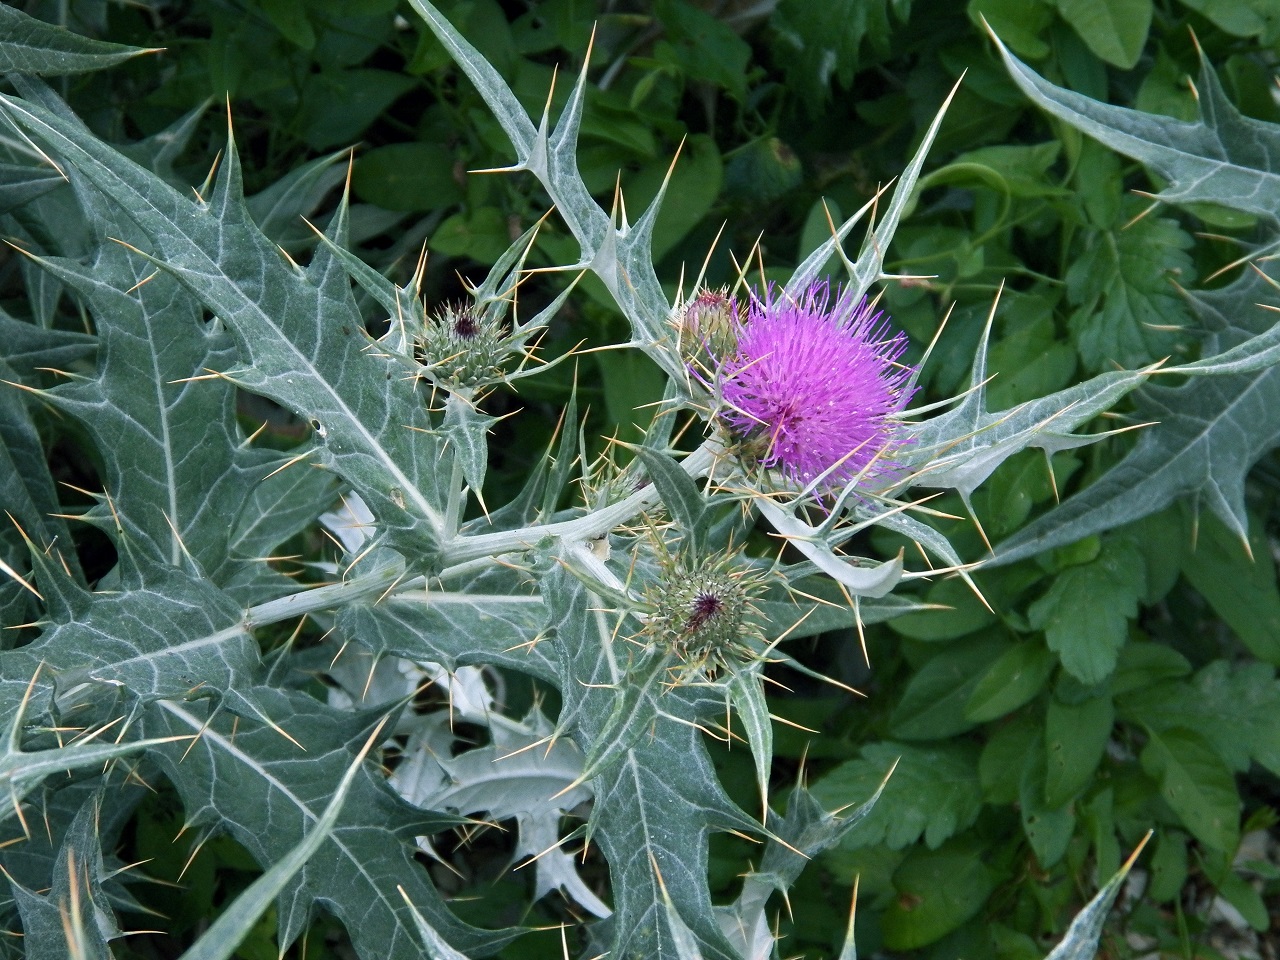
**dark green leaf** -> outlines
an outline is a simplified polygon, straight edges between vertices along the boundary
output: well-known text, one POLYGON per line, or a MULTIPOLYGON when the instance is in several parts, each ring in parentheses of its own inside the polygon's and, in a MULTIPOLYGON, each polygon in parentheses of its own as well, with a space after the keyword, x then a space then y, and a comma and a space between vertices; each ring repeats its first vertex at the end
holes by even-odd
POLYGON ((1130 69, 1135 65, 1144 47, 1152 17, 1152 0, 1058 0, 1057 5, 1060 13, 1099 58, 1122 69, 1130 69))
POLYGON ((1107 540, 1099 557, 1090 563, 1068 568, 1055 579, 1045 596, 1033 603, 1028 612, 1031 626, 1044 630, 1048 647, 1057 653, 1065 670, 1085 684, 1097 684, 1115 669, 1118 652, 1127 638, 1129 620, 1137 615, 1139 599, 1145 590, 1145 573, 1141 554, 1130 542, 1118 539, 1107 540))
POLYGON ((354 166, 352 187, 362 200, 391 210, 422 211, 437 210, 462 201, 462 192, 455 179, 454 158, 448 149, 439 144, 418 142, 381 146, 362 154, 354 166))
POLYGON ((1181 572, 1210 603, 1216 612, 1235 632, 1254 655, 1272 664, 1280 664, 1280 592, 1277 588, 1275 563, 1265 537, 1256 532, 1249 537, 1249 554, 1236 534, 1215 518, 1205 517, 1200 521, 1195 551, 1185 557, 1181 572))
POLYGON ((996 886, 996 876, 984 862, 981 851, 966 843, 958 841, 939 850, 916 850, 911 853, 894 874, 894 885, 900 895, 885 912, 882 919, 885 946, 897 950, 915 949, 933 943, 977 914, 996 886))
POLYGON ((858 758, 835 767, 814 785, 813 794, 828 809, 837 809, 858 803, 875 793, 888 776, 879 805, 847 833, 840 846, 854 849, 883 843, 894 850, 906 847, 922 839, 931 850, 975 822, 983 801, 978 775, 978 746, 966 743, 944 743, 929 745, 883 742, 864 745, 858 758))
POLYGON ((1017 644, 1000 656, 981 676, 971 694, 965 708, 965 716, 970 720, 981 723, 997 719, 1025 704, 1040 692, 1054 666, 1055 659, 1050 652, 1034 640, 1017 644))
POLYGON ((1239 839, 1240 798, 1231 773, 1212 746, 1199 734, 1184 728, 1171 728, 1152 735, 1141 755, 1142 768, 1159 782, 1161 795, 1180 818, 1192 835, 1211 848, 1228 853, 1234 852, 1239 839))
POLYGON ((1078 350, 1087 369, 1096 372, 1115 366, 1138 367, 1169 355, 1180 343, 1179 331, 1167 329, 1186 327, 1192 316, 1178 288, 1194 280, 1191 257, 1186 253, 1193 241, 1172 219, 1152 215, 1130 222, 1119 230, 1095 233, 1067 273, 1067 290, 1070 301, 1081 308, 1073 318, 1078 350))
POLYGON ((1007 641, 982 636, 957 644, 933 657, 912 677, 889 719, 889 727, 895 737, 910 740, 943 739, 970 729, 977 724, 965 716, 965 709, 981 676, 1010 646, 1007 641))
POLYGON ((1023 766, 1019 792, 1019 812, 1025 834, 1040 865, 1045 868, 1053 867, 1064 856, 1075 829, 1075 815, 1067 805, 1053 805, 1046 803, 1047 785, 1045 778, 1046 764, 1044 756, 1035 751, 1023 766))
POLYGON ((1111 735, 1115 713, 1111 699, 1099 697, 1085 700, 1078 704, 1063 704, 1055 698, 1050 700, 1045 717, 1044 738, 1046 761, 1043 804, 1052 809, 1061 808, 1091 781, 1102 758, 1111 735))

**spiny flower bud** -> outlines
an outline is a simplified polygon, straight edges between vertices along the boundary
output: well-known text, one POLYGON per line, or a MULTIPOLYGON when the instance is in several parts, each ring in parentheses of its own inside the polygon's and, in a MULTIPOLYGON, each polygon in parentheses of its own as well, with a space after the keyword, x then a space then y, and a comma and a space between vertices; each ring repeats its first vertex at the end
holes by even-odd
POLYGON ((679 673, 684 677, 700 675, 710 678, 723 668, 754 657, 755 653, 746 641, 752 638, 763 639, 758 610, 754 605, 762 584, 760 578, 734 564, 737 555, 726 554, 713 558, 666 557, 662 562, 660 578, 645 589, 644 598, 649 611, 643 633, 648 640, 662 650, 674 654, 681 663, 679 673))
POLYGON ((471 303, 445 305, 435 313, 427 315, 415 340, 415 347, 420 360, 434 379, 454 386, 469 387, 502 378, 505 362, 512 352, 507 332, 501 320, 487 315, 471 303))
POLYGON ((682 359, 690 368, 713 370, 722 359, 732 355, 736 350, 738 335, 741 327, 738 303, 725 288, 713 290, 701 287, 692 298, 681 303, 676 309, 674 320, 682 359))

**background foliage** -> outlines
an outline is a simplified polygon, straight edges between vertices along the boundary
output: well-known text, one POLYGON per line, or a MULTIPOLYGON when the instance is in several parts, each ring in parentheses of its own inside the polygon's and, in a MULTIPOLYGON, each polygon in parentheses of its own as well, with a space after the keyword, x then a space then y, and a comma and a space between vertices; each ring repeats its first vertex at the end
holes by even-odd
MULTIPOLYGON (((1016 454, 966 504, 952 493, 932 505, 964 519, 939 523, 967 558, 995 549, 1001 563, 973 574, 989 608, 956 579, 924 586, 918 598, 940 606, 867 627, 868 670, 854 630, 825 632, 791 649, 809 667, 865 692, 865 699, 814 683, 770 699, 773 711, 818 733, 777 726, 774 779, 780 790, 803 772, 827 807, 862 802, 898 762, 879 805, 792 889, 784 952, 828 957, 839 951, 853 876, 859 875, 858 947, 932 957, 1037 957, 1151 826, 1158 831, 1106 942, 1109 954, 1260 955, 1280 891, 1275 823, 1280 770, 1280 599, 1274 571, 1280 388, 1267 372, 1148 388, 1122 422, 1164 421, 1161 430, 1122 434, 1079 452, 1016 454), (1052 504, 1078 491, 1137 523, 1100 523, 1081 540, 1052 504), (1199 464, 1198 483, 1162 483, 1159 465, 1199 464)), ((578 162, 587 185, 606 205, 619 185, 629 211, 642 210, 681 149, 653 241, 660 278, 695 274, 724 224, 706 271, 725 283, 759 239, 761 260, 784 276, 841 220, 902 170, 953 82, 965 76, 885 264, 908 278, 885 289, 884 304, 921 353, 949 308, 952 315, 921 382, 929 401, 964 390, 994 291, 1006 284, 990 347, 992 410, 1043 395, 1113 367, 1197 356, 1206 333, 1222 348, 1271 323, 1254 302, 1275 302, 1274 292, 1240 260, 1267 256, 1276 242, 1275 139, 1259 141, 1257 205, 1233 182, 1223 203, 1177 203, 1180 172, 1156 158, 1117 153, 1031 105, 980 26, 982 18, 1039 77, 1090 99, 1186 121, 1215 96, 1199 54, 1242 119, 1280 122, 1272 77, 1280 43, 1280 14, 1271 3, 877 0, 611 3, 462 0, 439 5, 537 116, 558 68, 553 105, 562 106, 589 42, 594 43, 578 162)), ((25 10, 83 35, 167 51, 54 83, 98 137, 123 144, 175 183, 200 184, 224 143, 224 116, 200 104, 230 102, 252 212, 270 239, 305 261, 313 240, 298 213, 328 225, 345 165, 311 163, 359 141, 351 171, 350 249, 403 283, 426 240, 425 294, 432 303, 458 296, 546 211, 547 200, 530 178, 466 173, 511 162, 500 126, 418 17, 394 0, 193 0, 184 4, 25 3, 25 10), (183 121, 186 150, 165 151, 183 121)), ((258 874, 259 838, 182 834, 184 802, 158 770, 117 786, 137 795, 103 831, 116 865, 150 857, 149 876, 185 887, 135 883, 108 891, 136 926, 168 931, 115 942, 116 956, 172 956, 258 874)), ((610 435, 637 441, 665 381, 648 359, 633 351, 592 353, 493 398, 488 414, 525 413, 497 424, 486 497, 498 505, 514 498, 548 445, 575 381, 589 455, 610 435)), ((85 508, 85 492, 117 488, 93 449, 126 432, 104 416, 86 434, 73 413, 102 407, 109 384, 80 380, 24 434, 25 415, 2 418, 14 476, 26 458, 47 458, 61 487, 5 493, 6 507, 77 547, 71 578, 92 585, 125 558, 93 527, 47 516, 85 508)), ((6 343, 4 380, 48 387, 56 380, 27 357, 81 370, 89 349, 77 304, 28 261, 10 252, 0 262, 6 343)), ((258 452, 224 451, 224 482, 182 537, 218 556, 278 548, 223 522, 255 457, 296 448, 310 427, 245 392, 234 411, 191 408, 184 417, 267 428, 258 452)), ((502 872, 513 846, 488 834, 440 854, 461 873, 451 894, 486 894, 472 919, 486 928, 561 920, 566 905, 549 897, 524 914, 529 879, 502 872)), ((588 276, 547 333, 547 355, 625 340, 627 328, 602 285, 588 276)), ((72 216, 51 235, 20 206, 42 186, 0 174, 0 204, 18 241, 72 259, 91 247, 72 216)), ((108 287, 138 265, 110 247, 92 270, 59 278, 98 310, 113 310, 108 287)), ((372 723, 359 713, 327 743, 315 743, 317 796, 326 796, 351 762, 345 747, 372 723)), ((732 897, 753 845, 723 834, 712 839, 712 893, 732 897)), ((217 584, 247 605, 297 561, 218 569, 217 584)), ((321 474, 286 474, 260 512, 332 499, 321 474)), ((721 778, 744 809, 753 809, 756 774, 748 750, 715 753, 721 778)), ((333 559, 303 509, 280 552, 311 564, 333 559)), ((552 216, 530 254, 534 265, 573 262, 577 246, 552 216)), ((208 632, 234 628, 240 611, 220 608, 193 577, 184 585, 208 632)), ((5 863, 20 881, 60 854, 54 834, 5 863)), ((225 368, 208 343, 175 343, 165 365, 225 368)), ((341 925, 321 917, 296 956, 343 950, 341 925)), ((35 606, 17 583, 0 584, 6 627, 30 622, 35 606)), ((253 929, 240 954, 276 957, 274 916, 253 929)), ((276 723, 312 710, 305 693, 271 691, 276 723)), ((209 719, 197 702, 148 737, 192 732, 209 719)), ((505 956, 559 955, 555 937, 525 936, 505 956)), ((358 780, 371 820, 407 816, 358 780)), ((222 670, 250 670, 259 650, 248 634, 222 670)), ((26 570, 27 545, 6 528, 4 562, 26 570)), ((319 645, 324 623, 268 644, 319 645)), ((549 303, 562 280, 547 274, 527 294, 549 303)), ((511 702, 534 704, 541 692, 512 677, 511 702)), ((869 547, 891 557, 899 541, 878 531, 869 547)), ((131 534, 167 543, 162 519, 131 534)), ((128 420, 127 387, 108 405, 128 420)), ((90 828, 67 810, 65 835, 90 828)), ((69 625, 65 644, 95 642, 69 625)), ((1064 97, 1059 116, 1084 108, 1064 97)))

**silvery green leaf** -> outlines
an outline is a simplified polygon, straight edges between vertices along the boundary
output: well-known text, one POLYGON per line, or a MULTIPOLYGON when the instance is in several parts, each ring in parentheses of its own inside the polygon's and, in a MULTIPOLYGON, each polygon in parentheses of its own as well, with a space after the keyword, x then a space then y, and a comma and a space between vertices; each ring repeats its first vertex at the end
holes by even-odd
POLYGON ((901 557, 869 566, 858 564, 854 558, 836 554, 817 529, 767 498, 760 498, 754 503, 774 529, 821 571, 845 586, 853 596, 877 599, 888 595, 902 578, 903 566, 901 557))
POLYGON ((1243 540, 1247 526, 1243 487, 1247 472, 1260 457, 1280 443, 1280 372, 1270 365, 1280 333, 1269 312, 1258 305, 1275 298, 1268 280, 1249 270, 1226 288, 1194 293, 1190 299, 1198 321, 1210 333, 1205 342, 1201 369, 1208 373, 1176 387, 1151 385, 1137 395, 1135 418, 1156 425, 1144 427, 1130 453, 1092 484, 997 545, 993 563, 1008 563, 1141 518, 1164 508, 1180 496, 1192 496, 1197 507, 1207 507, 1243 540), (1257 370, 1250 356, 1262 357, 1266 364, 1257 370))
POLYGON ((828 812, 802 784, 793 790, 784 817, 771 811, 768 825, 774 839, 769 839, 758 869, 746 876, 741 894, 731 907, 719 909, 721 926, 740 946, 744 955, 754 960, 759 954, 755 951, 748 952, 752 943, 759 944, 763 940, 756 932, 764 922, 764 910, 773 892, 786 893, 812 859, 836 844, 871 813, 884 788, 884 782, 859 805, 851 809, 834 813, 828 812))
POLYGON ((141 700, 195 696, 226 696, 237 710, 254 713, 252 706, 242 700, 238 692, 251 686, 260 671, 259 646, 244 624, 242 607, 206 581, 174 567, 165 567, 140 557, 122 559, 118 591, 90 593, 70 580, 54 561, 33 550, 36 579, 48 610, 45 629, 34 642, 5 654, 7 675, 34 677, 37 665, 43 663, 42 684, 54 680, 63 694, 81 684, 104 684, 122 687, 141 700))
POLYGON ((108 68, 141 54, 158 52, 157 50, 133 47, 92 39, 75 34, 62 27, 47 23, 30 16, 13 6, 0 6, 0 73, 26 73, 50 76, 75 74, 108 68))
POLYGON ((228 382, 207 378, 207 370, 229 366, 233 353, 226 333, 201 323, 199 306, 179 284, 127 253, 119 243, 105 243, 92 265, 51 258, 36 261, 82 297, 96 321, 100 341, 97 376, 60 385, 45 395, 50 402, 82 423, 101 455, 112 516, 137 548, 146 548, 156 560, 202 573, 217 584, 233 577, 237 563, 228 555, 229 517, 235 517, 259 480, 271 469, 262 465, 271 455, 243 449, 243 439, 235 420, 235 391, 228 382))
MULTIPOLYGON (((402 360, 368 351, 346 273, 326 250, 319 250, 306 271, 293 270, 249 218, 242 195, 238 157, 229 147, 210 199, 190 201, 149 172, 133 164, 74 124, 42 107, 6 97, 0 105, 13 121, 63 159, 86 188, 114 202, 147 238, 146 256, 159 268, 175 276, 231 329, 243 366, 223 372, 231 381, 307 415, 318 438, 317 461, 353 484, 374 511, 390 539, 413 556, 415 564, 431 565, 442 529, 443 490, 437 486, 440 444, 414 378, 405 379, 402 360)), ((330 229, 339 243, 346 225, 341 212, 330 229)))
MULTIPOLYGON (((7 567, 0 583, 0 621, 10 627, 38 620, 39 600, 37 591, 16 579, 27 574, 30 568, 28 540, 54 550, 67 561, 72 576, 82 583, 84 579, 66 520, 59 516, 61 510, 41 439, 31 418, 24 392, 0 383, 0 489, 4 489, 8 516, 0 527, 0 559, 7 567)), ((19 375, 0 358, 0 379, 20 384, 19 375)), ((0 639, 0 649, 9 644, 0 639)))
POLYGON ((563 702, 559 724, 595 762, 599 773, 590 783, 595 795, 587 836, 601 847, 610 865, 615 912, 609 924, 615 955, 678 959, 681 939, 671 926, 663 893, 664 888, 683 923, 692 931, 704 957, 738 960, 714 918, 707 881, 707 836, 712 829, 758 830, 758 826, 729 800, 721 787, 694 723, 708 723, 724 714, 723 694, 699 684, 673 684, 655 655, 641 656, 625 639, 616 614, 605 610, 580 582, 556 563, 539 580, 548 610, 563 702))
POLYGON ((607 214, 591 197, 577 169, 576 151, 586 87, 585 65, 553 131, 545 113, 537 127, 499 74, 428 0, 411 0, 412 5, 481 93, 516 151, 517 161, 510 169, 531 171, 547 191, 557 211, 581 246, 580 268, 590 268, 602 280, 632 325, 633 340, 675 378, 683 375, 671 351, 655 347, 667 337, 666 323, 671 309, 654 272, 651 255, 651 232, 662 197, 662 190, 634 227, 624 217, 607 214))
POLYGON ((1046 958, 1046 960, 1094 960, 1107 915, 1116 899, 1129 872, 1150 835, 1148 834, 1122 867, 1103 887, 1073 920, 1061 942, 1046 958))
POLYGON ((62 176, 43 165, 0 162, 0 214, 6 214, 66 183, 62 176))
POLYGON ((731 705, 737 710, 740 721, 744 728, 754 761, 757 783, 762 805, 762 820, 768 808, 768 786, 773 757, 773 736, 772 723, 759 669, 742 668, 733 671, 726 684, 731 705))
MULTIPOLYGON (((164 738, 149 741, 115 740, 98 741, 98 737, 116 725, 105 725, 69 743, 45 749, 25 750, 21 745, 29 702, 28 695, 36 690, 36 675, 34 674, 20 701, 12 704, 5 702, 10 699, 7 695, 0 702, 13 709, 4 711, 8 728, 0 745, 0 789, 7 793, 7 803, 0 810, 0 821, 21 817, 21 801, 48 777, 72 771, 100 767, 116 759, 168 741, 164 738)), ((15 666, 15 657, 10 654, 7 669, 15 666)), ((0 655, 0 663, 5 663, 4 655, 0 655)), ((24 665, 31 661, 23 657, 24 665)))
POLYGON ((711 521, 707 501, 691 477, 674 462, 669 455, 642 444, 634 450, 662 497, 663 504, 670 513, 682 538, 682 548, 694 556, 700 556, 705 549, 711 521))
MULTIPOLYGON (((147 734, 200 734, 191 750, 161 748, 153 753, 193 814, 192 827, 228 833, 266 869, 281 860, 320 822, 338 784, 352 765, 354 750, 368 738, 372 725, 369 716, 336 711, 301 693, 268 688, 246 689, 272 724, 241 721, 233 727, 232 717, 212 714, 203 705, 161 700, 148 708, 144 724, 147 734)), ((360 766, 334 826, 317 853, 294 874, 276 900, 281 948, 293 943, 310 924, 317 901, 324 901, 345 925, 358 954, 396 960, 418 960, 421 950, 414 922, 405 909, 402 892, 451 946, 465 952, 493 950, 514 938, 518 930, 480 930, 454 918, 414 858, 414 839, 460 822, 456 817, 409 808, 371 765, 360 766)))
POLYGON ((450 445, 468 486, 477 494, 482 490, 488 462, 488 431, 498 419, 481 412, 475 401, 456 393, 450 393, 445 404, 445 415, 439 430, 440 435, 450 445))
POLYGON ((1071 434, 1072 430, 1097 416, 1140 385, 1153 370, 1107 372, 1083 383, 993 414, 985 409, 986 349, 990 320, 975 355, 969 391, 953 410, 932 417, 909 430, 912 442, 900 448, 898 458, 904 467, 915 470, 908 481, 916 486, 954 488, 967 499, 1006 458, 1029 447, 1037 447, 1050 453, 1095 442, 1100 437, 1071 434))
POLYGON ((1241 114, 1225 95, 1208 60, 1201 52, 1201 74, 1196 93, 1202 117, 1194 123, 1105 104, 1045 81, 1025 66, 993 35, 994 42, 1016 84, 1037 105, 1109 147, 1148 165, 1169 183, 1156 197, 1170 203, 1215 202, 1277 222, 1276 196, 1280 186, 1280 127, 1241 114))
POLYGON ((551 681, 556 675, 551 653, 539 639, 547 614, 541 597, 521 585, 511 571, 496 565, 471 577, 466 584, 434 585, 407 589, 378 600, 376 596, 367 601, 343 604, 334 623, 339 636, 352 640, 357 646, 347 655, 371 657, 370 662, 392 655, 418 663, 437 663, 450 670, 468 664, 495 664, 551 681))
POLYGON ((10 878, 10 886, 22 918, 26 960, 63 960, 68 957, 86 960, 109 960, 113 955, 107 943, 123 935, 102 885, 105 875, 101 842, 97 832, 97 814, 104 797, 96 794, 84 803, 63 838, 52 872, 52 885, 46 892, 38 893, 28 890, 10 878))
POLYGON ((381 724, 371 734, 338 783, 334 786, 327 806, 299 842, 274 863, 227 906, 183 955, 181 960, 228 960, 272 904, 274 900, 331 837, 337 825, 352 784, 360 773, 367 754, 381 730, 381 724))

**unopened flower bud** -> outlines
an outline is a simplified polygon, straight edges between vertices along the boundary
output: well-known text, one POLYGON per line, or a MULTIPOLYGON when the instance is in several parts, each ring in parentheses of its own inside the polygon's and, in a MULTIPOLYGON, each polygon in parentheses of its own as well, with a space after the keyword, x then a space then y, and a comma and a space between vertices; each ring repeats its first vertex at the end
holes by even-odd
POLYGON ((414 343, 420 360, 434 379, 451 385, 471 387, 502 377, 506 359, 512 352, 507 343, 507 333, 501 321, 486 315, 469 302, 458 305, 449 304, 426 316, 414 343))
POLYGON ((712 370, 735 352, 740 328, 739 308, 736 300, 724 288, 713 290, 703 288, 677 308, 675 321, 682 359, 686 364, 699 369, 712 370))

